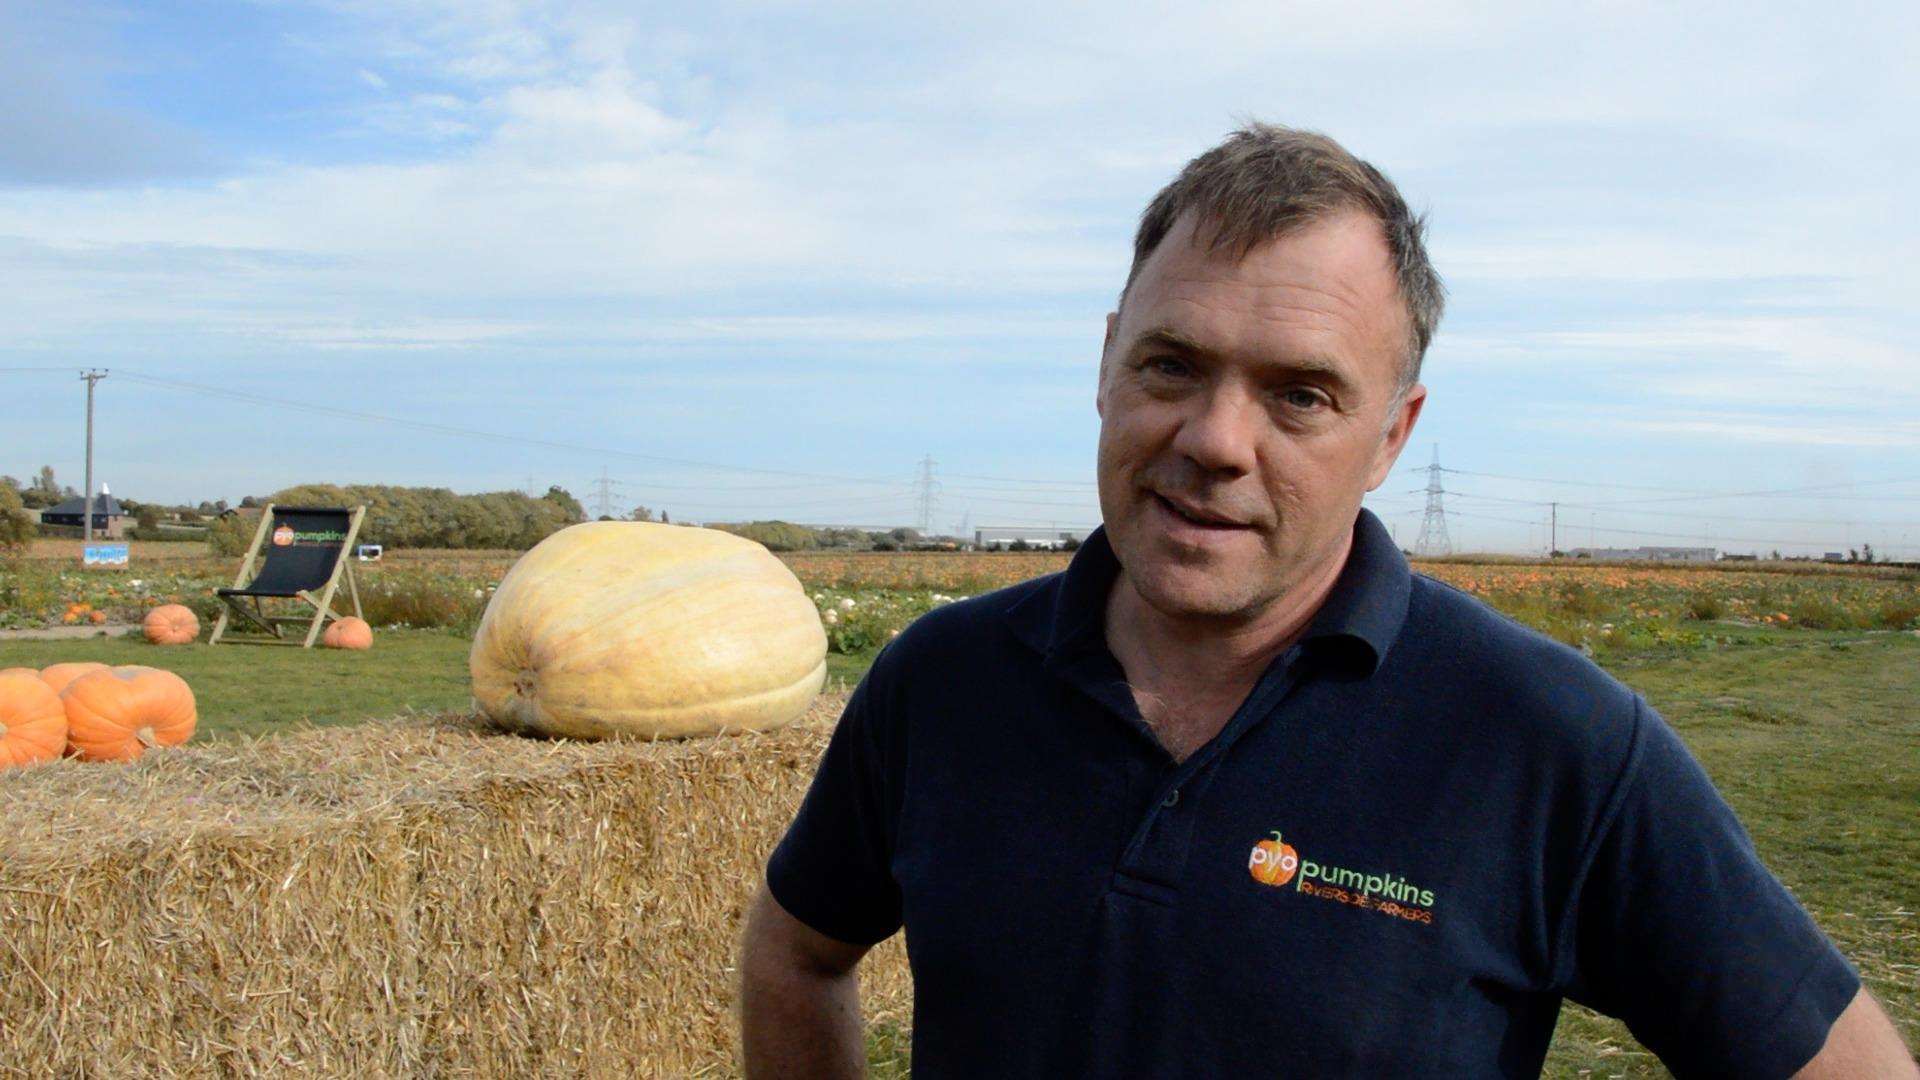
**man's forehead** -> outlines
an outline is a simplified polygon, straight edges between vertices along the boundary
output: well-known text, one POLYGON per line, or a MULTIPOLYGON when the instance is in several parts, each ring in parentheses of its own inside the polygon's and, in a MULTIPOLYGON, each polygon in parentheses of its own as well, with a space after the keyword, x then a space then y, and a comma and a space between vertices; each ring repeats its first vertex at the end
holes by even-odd
POLYGON ((1384 235, 1377 221, 1363 211, 1343 209, 1303 222, 1300 226, 1242 252, 1233 243, 1220 244, 1194 211, 1183 215, 1152 254, 1127 294, 1122 311, 1123 335, 1131 341, 1152 334, 1162 338, 1184 338, 1187 345, 1205 349, 1209 334, 1232 329, 1236 320, 1245 319, 1275 332, 1297 337, 1342 336, 1350 346, 1376 345, 1397 356, 1409 327, 1384 235))

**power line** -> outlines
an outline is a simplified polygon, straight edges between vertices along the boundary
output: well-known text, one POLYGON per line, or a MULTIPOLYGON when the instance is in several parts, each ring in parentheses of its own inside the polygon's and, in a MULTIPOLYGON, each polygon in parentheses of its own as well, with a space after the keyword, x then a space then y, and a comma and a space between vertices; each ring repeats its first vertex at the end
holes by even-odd
MULTIPOLYGON (((1833 548, 1850 546, 1844 542, 1770 539, 1716 536, 1708 534, 1673 533, 1602 526, 1593 526, 1591 530, 1613 534, 1669 539, 1680 539, 1720 543, 1761 544, 1772 546, 1791 546, 1833 548)), ((1540 521, 1531 521, 1457 511, 1453 511, 1454 516, 1535 527, 1540 525, 1540 521)))
POLYGON ((1042 479, 1025 479, 953 473, 948 475, 957 479, 966 479, 1013 483, 1025 485, 1052 485, 1082 487, 1097 487, 1097 481, 1085 481, 1042 479))
MULTIPOLYGON (((1833 525, 1834 517, 1808 518, 1738 515, 1715 513, 1705 515, 1679 511, 1643 510, 1625 509, 1616 512, 1624 515, 1681 518, 1692 520, 1729 521, 1769 524, 1833 525)), ((1505 498, 1449 489, 1447 493, 1453 497, 1518 505, 1548 507, 1555 504, 1545 500, 1529 500, 1505 498)), ((1864 527, 1889 528, 1920 528, 1920 521, 1890 521, 1874 519, 1849 522, 1864 527)), ((1557 505, 1564 508, 1590 509, 1589 504, 1560 501, 1557 505)))
MULTIPOLYGON (((1716 491, 1598 481, 1519 476, 1443 467, 1444 473, 1521 482, 1616 489, 1657 491, 1677 493, 1671 498, 1630 499, 1590 503, 1560 502, 1564 506, 1584 508, 1654 502, 1815 494, 1849 488, 1882 486, 1920 482, 1920 475, 1860 481, 1842 481, 1788 488, 1735 491, 1716 491)), ((1920 493, 1887 495, 1855 496, 1824 494, 1822 498, 1900 499, 1920 498, 1920 493)), ((1398 473, 1428 473, 1431 466, 1406 466, 1394 471, 1398 473)), ((1536 500, 1542 506, 1549 500, 1536 500)))
MULTIPOLYGON (((1628 484, 1600 481, 1563 480, 1535 477, 1526 477, 1451 468, 1445 468, 1444 472, 1460 475, 1525 482, 1554 484, 1558 485, 1672 492, 1685 492, 1689 489, 1671 487, 1628 484)), ((1415 469, 1417 473, 1426 469, 1415 469)))
POLYGON ((952 489, 962 494, 971 494, 979 501, 998 504, 1063 508, 1083 511, 1089 508, 1086 503, 1070 503, 1036 500, 1025 500, 994 495, 973 493, 968 489, 952 489))
POLYGON ((1819 495, 1837 489, 1888 485, 1920 482, 1920 475, 1908 477, 1863 481, 1840 482, 1791 488, 1763 489, 1735 492, 1713 493, 1580 504, 1583 508, 1636 505, 1666 502, 1758 497, 1778 497, 1813 494, 1823 498, 1863 498, 1876 500, 1895 499, 1920 499, 1920 493, 1865 496, 1819 495))

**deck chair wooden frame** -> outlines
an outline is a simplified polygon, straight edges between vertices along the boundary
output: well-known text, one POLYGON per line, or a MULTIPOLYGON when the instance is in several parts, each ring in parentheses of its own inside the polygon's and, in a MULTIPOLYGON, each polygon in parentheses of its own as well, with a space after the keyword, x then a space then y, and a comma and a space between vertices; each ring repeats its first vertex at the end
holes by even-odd
MULTIPOLYGON (((286 615, 270 614, 264 607, 260 595, 230 595, 224 590, 216 594, 224 605, 208 643, 220 643, 233 619, 258 632, 254 635, 230 637, 231 642, 294 645, 309 649, 319 637, 327 621, 344 617, 331 609, 336 590, 344 577, 355 616, 363 618, 351 556, 367 508, 363 505, 350 509, 348 527, 325 584, 317 590, 302 589, 285 598, 300 600, 312 606, 312 614, 286 615), (298 641, 282 633, 282 626, 308 626, 303 640, 298 641)), ((257 577, 256 561, 274 523, 276 506, 268 504, 262 513, 258 527, 232 585, 233 592, 246 589, 257 577)), ((316 507, 283 507, 287 511, 307 511, 335 509, 316 507)))

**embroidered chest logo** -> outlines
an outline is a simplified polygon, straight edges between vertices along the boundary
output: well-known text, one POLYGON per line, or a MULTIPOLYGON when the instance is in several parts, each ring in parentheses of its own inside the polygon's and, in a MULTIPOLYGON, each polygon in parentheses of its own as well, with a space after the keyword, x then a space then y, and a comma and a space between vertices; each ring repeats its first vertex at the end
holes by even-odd
POLYGON ((1419 923, 1432 924, 1435 894, 1391 873, 1363 873, 1302 858, 1294 847, 1284 842, 1282 833, 1276 830, 1253 846, 1247 866, 1251 877, 1260 884, 1278 888, 1291 883, 1295 892, 1419 923))

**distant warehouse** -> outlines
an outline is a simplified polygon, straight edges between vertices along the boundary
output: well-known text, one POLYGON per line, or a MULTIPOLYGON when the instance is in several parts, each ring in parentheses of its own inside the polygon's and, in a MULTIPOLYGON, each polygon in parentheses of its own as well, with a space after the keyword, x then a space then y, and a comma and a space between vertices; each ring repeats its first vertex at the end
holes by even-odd
POLYGON ((1572 553, 1575 558, 1586 558, 1603 561, 1714 562, 1718 556, 1718 549, 1702 547, 1659 547, 1643 546, 1635 548, 1577 548, 1572 553))
POLYGON ((1031 528, 1007 527, 983 527, 975 530, 974 543, 979 549, 1008 548, 1016 542, 1023 542, 1025 547, 1054 549, 1076 547, 1090 535, 1091 530, 1083 529, 1031 528))

